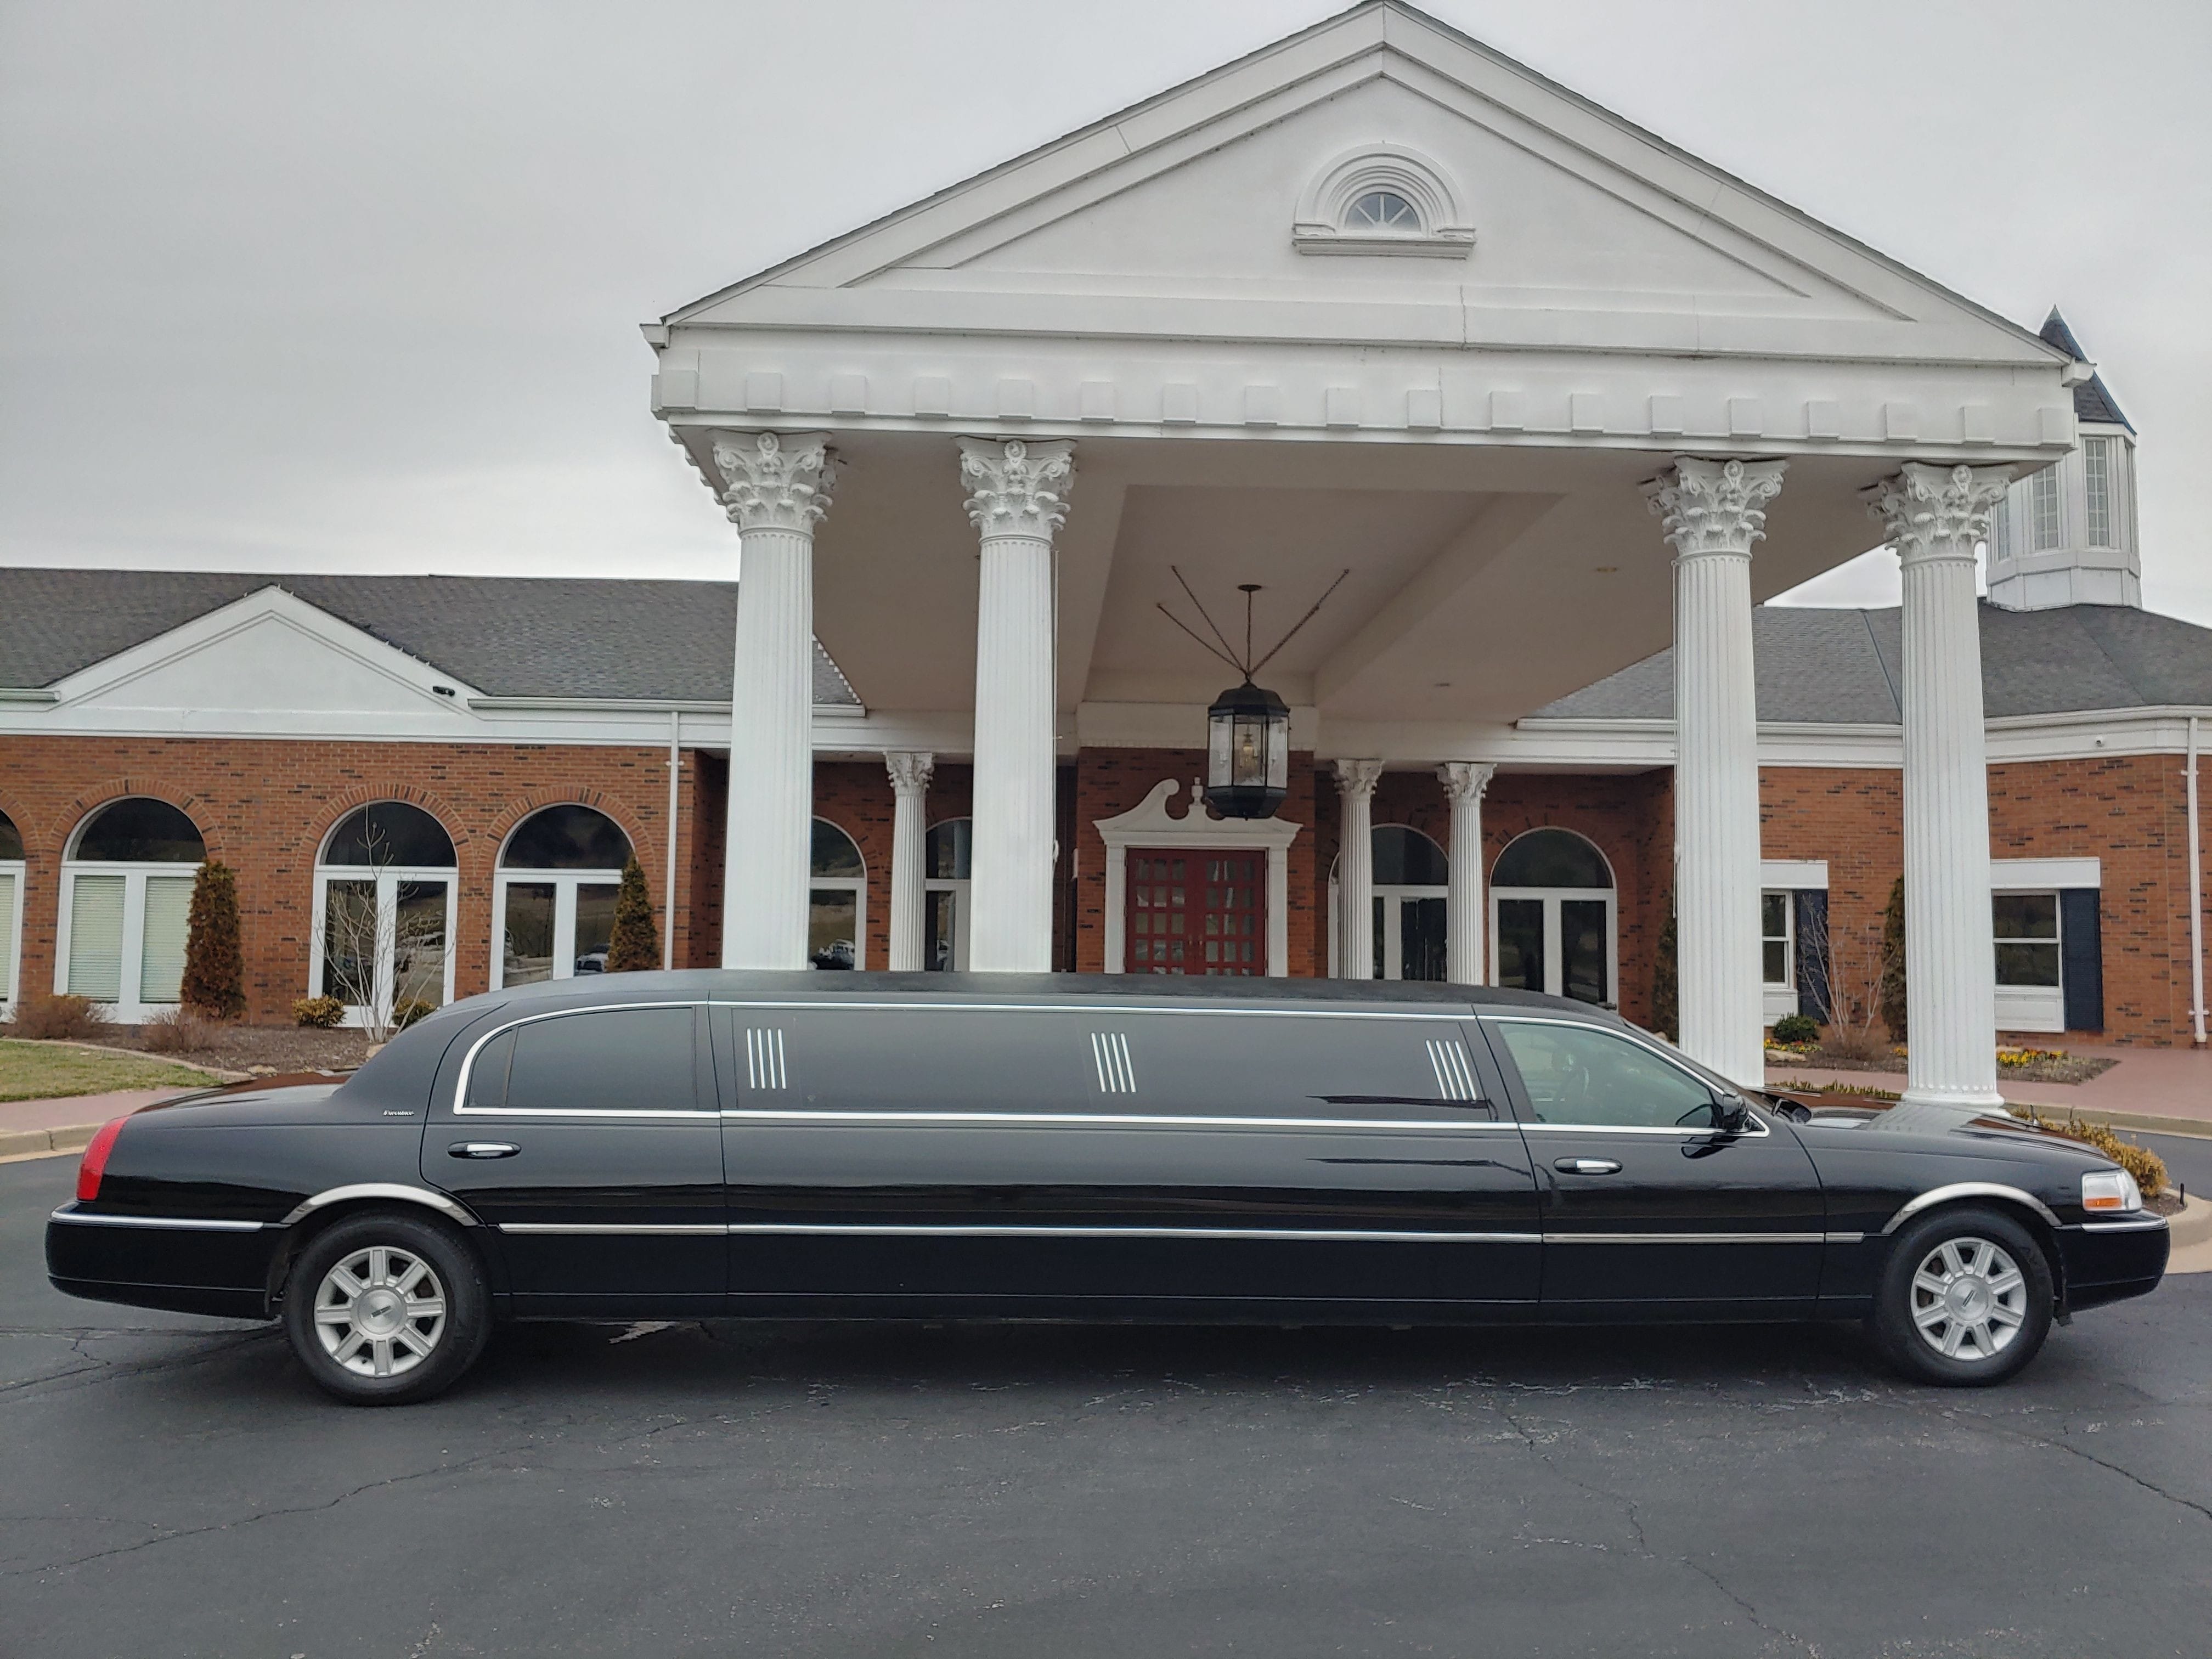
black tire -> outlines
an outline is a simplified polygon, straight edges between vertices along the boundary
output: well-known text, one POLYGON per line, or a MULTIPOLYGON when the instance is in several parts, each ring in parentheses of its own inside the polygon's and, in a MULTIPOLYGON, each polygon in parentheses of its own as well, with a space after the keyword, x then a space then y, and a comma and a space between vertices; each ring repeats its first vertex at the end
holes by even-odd
POLYGON ((490 1333, 490 1295, 480 1265, 469 1246, 439 1221, 407 1213, 379 1211, 349 1215, 309 1241, 292 1266, 283 1300, 283 1327, 294 1352, 316 1384, 344 1403, 364 1406, 406 1404, 429 1399, 453 1385, 477 1358, 490 1333), (373 1276, 380 1262, 384 1278, 373 1276))
POLYGON ((1911 1379, 1951 1387, 1989 1386, 2010 1379, 2034 1358, 2051 1328, 2054 1284, 2045 1252, 2024 1224, 1996 1208, 1972 1206, 1944 1209, 1918 1218, 1897 1233, 1879 1287, 1871 1326, 1878 1344, 1894 1367, 1911 1379))

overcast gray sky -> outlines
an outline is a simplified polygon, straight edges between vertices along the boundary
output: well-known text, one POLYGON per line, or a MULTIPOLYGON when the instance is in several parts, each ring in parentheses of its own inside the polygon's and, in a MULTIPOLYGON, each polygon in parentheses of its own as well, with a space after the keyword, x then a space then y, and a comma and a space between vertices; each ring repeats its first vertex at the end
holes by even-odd
MULTIPOLYGON (((735 536, 648 413, 641 321, 1341 9, 1328 0, 623 0, 623 3, 0 0, 0 562, 284 570, 727 575, 735 536)), ((2197 485, 2212 451, 2212 9, 2197 0, 1966 5, 1923 0, 1780 4, 1772 0, 1431 0, 1434 14, 1678 143, 2030 327, 2058 302, 2141 433, 2145 593, 2151 605, 2212 624, 2212 532, 2197 485)), ((1877 554, 1814 586, 1830 602, 1893 603, 1893 562, 1877 554)))

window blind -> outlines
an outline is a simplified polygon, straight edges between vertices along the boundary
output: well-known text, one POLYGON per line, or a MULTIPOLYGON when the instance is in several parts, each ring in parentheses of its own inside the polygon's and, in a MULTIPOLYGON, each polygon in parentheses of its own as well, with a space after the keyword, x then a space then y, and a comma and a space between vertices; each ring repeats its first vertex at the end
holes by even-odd
POLYGON ((15 923, 17 878, 13 872, 0 873, 0 1004, 12 1001, 14 995, 13 975, 14 963, 15 923))
POLYGON ((125 877, 119 875, 78 874, 73 879, 67 985, 69 993, 105 1003, 119 1000, 125 877))
POLYGON ((184 966, 193 877, 149 877, 145 883, 144 927, 139 994, 143 1003, 172 1003, 179 1001, 184 966))

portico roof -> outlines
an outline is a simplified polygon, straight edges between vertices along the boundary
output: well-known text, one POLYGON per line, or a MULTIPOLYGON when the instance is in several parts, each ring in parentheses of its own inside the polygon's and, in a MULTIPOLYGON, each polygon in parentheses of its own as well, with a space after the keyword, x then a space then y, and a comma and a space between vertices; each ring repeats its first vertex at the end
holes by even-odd
POLYGON ((1075 441, 1077 483, 1059 545, 1058 701, 1063 746, 1084 726, 1191 744, 1223 670, 1157 613, 1186 576, 1210 608, 1233 611, 1239 582, 1261 583, 1260 632, 1280 631, 1345 569, 1345 586, 1270 671, 1272 684, 1311 720, 1476 737, 1644 659, 1668 642, 1670 559, 1641 487, 1679 453, 1786 458, 1790 468, 1753 567, 1754 597, 1771 598, 1877 543, 1861 493, 1908 460, 2038 470, 2072 446, 2078 365, 2067 352, 1396 0, 1373 0, 680 309, 645 330, 658 355, 654 406, 713 490, 716 431, 828 432, 842 459, 833 506, 815 534, 814 626, 870 708, 960 717, 974 705, 976 544, 955 467, 955 436, 1075 441), (1361 202, 1389 202, 1397 230, 1361 222, 1361 202))

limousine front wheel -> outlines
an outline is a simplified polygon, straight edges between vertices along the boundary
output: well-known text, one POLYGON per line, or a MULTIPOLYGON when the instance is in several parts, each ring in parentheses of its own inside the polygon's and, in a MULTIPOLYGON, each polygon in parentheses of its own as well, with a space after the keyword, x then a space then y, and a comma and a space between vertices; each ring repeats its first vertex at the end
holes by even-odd
POLYGON ((1918 1220, 1897 1234, 1883 1278, 1875 1322, 1877 1337, 1894 1364, 1917 1379, 1952 1386, 1986 1385, 2009 1378, 2030 1363, 2047 1336, 2052 1316, 2053 1281, 2047 1261, 2039 1244, 2021 1224, 1995 1209, 1972 1207, 1940 1212, 1918 1220))
POLYGON ((283 1322, 291 1347, 316 1383, 340 1400, 356 1404, 400 1404, 426 1399, 450 1386, 479 1355, 489 1331, 489 1296, 481 1271, 468 1248, 439 1224, 406 1215, 373 1212, 342 1219, 310 1242, 293 1266, 285 1295, 283 1322))

